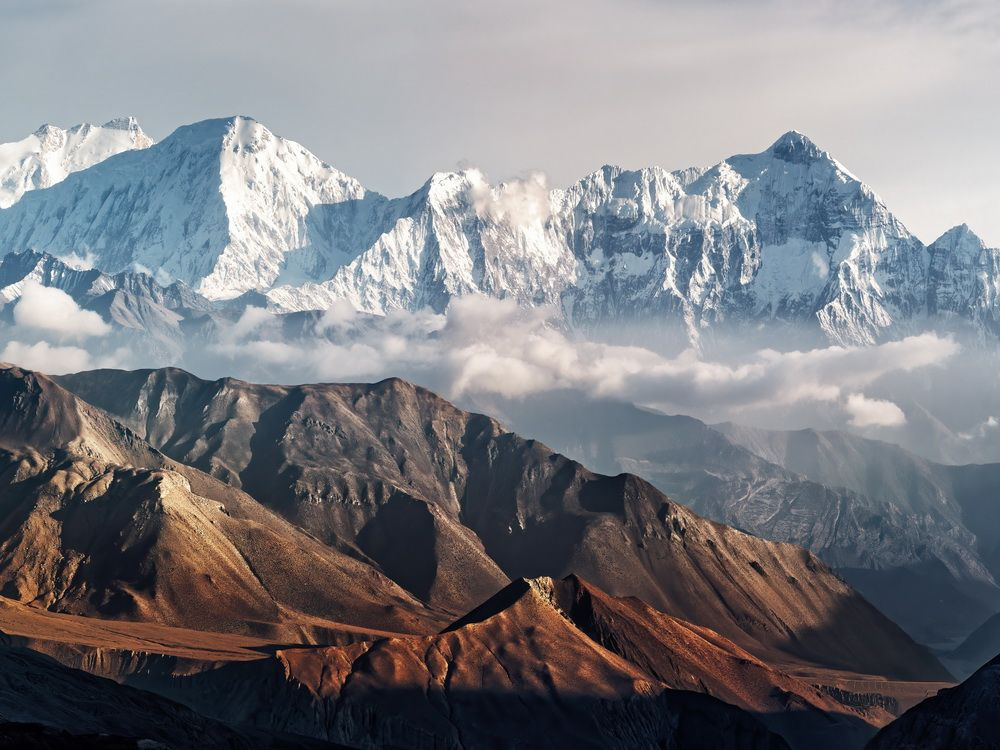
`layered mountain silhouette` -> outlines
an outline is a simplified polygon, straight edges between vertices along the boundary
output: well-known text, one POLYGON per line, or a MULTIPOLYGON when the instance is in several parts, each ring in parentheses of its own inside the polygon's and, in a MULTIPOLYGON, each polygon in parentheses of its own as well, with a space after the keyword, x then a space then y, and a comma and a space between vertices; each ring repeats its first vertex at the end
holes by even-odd
MULTIPOLYGON (((131 685, 133 699, 176 701, 201 715, 191 726, 221 727, 241 742, 317 742, 369 747, 480 746, 498 737, 527 746, 857 747, 890 718, 884 704, 839 687, 844 675, 878 680, 888 691, 897 680, 949 680, 938 661, 804 549, 764 540, 697 516, 634 475, 604 476, 402 380, 352 385, 262 386, 234 380, 204 381, 180 370, 94 372, 54 379, 6 365, 0 371, 0 618, 11 647, 62 671, 78 668, 131 685)), ((51 715, 1 713, 15 731, 46 738, 61 730, 136 738, 134 731, 75 723, 73 711, 53 705, 51 715)), ((38 661, 12 668, 19 679, 32 680, 38 661)), ((96 693, 97 712, 119 699, 96 693)))
POLYGON ((992 509, 998 475, 996 465, 948 466, 928 461, 894 445, 838 431, 770 431, 733 424, 709 425, 694 418, 662 414, 609 399, 595 399, 575 391, 561 391, 518 399, 483 399, 483 403, 519 432, 533 435, 602 472, 628 471, 644 477, 662 491, 704 515, 770 539, 792 542, 810 549, 920 641, 951 648, 1000 607, 996 560, 996 526, 992 509))
POLYGON ((601 476, 533 441, 516 436, 488 417, 464 412, 426 390, 395 379, 372 385, 259 386, 234 380, 203 381, 181 370, 97 371, 59 379, 89 403, 101 406, 169 456, 226 480, 317 537, 373 562, 416 598, 459 615, 511 578, 579 574, 614 595, 634 595, 667 612, 714 629, 764 658, 779 654, 866 673, 930 679, 947 678, 933 659, 812 555, 799 548, 770 542, 700 518, 635 475, 601 476))

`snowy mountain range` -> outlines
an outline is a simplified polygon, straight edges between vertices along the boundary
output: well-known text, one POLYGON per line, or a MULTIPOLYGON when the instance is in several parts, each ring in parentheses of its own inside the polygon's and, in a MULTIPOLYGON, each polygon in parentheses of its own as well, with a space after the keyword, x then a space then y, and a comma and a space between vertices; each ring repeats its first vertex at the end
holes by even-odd
POLYGON ((678 324, 690 342, 723 325, 757 326, 768 321, 804 323, 832 342, 868 344, 924 324, 970 327, 979 335, 997 335, 1000 250, 987 248, 966 226, 954 228, 929 246, 915 239, 869 187, 803 135, 790 131, 760 154, 733 156, 710 168, 670 172, 655 166, 633 171, 606 166, 566 189, 549 189, 541 176, 493 185, 477 170, 435 174, 412 195, 390 200, 250 118, 236 117, 186 125, 153 146, 132 119, 62 131, 46 127, 20 143, 0 146, 0 174, 4 175, 0 215, 0 253, 42 252, 56 257, 83 256, 104 273, 145 272, 165 287, 178 281, 210 302, 245 296, 278 312, 324 309, 341 299, 370 314, 429 307, 441 312, 454 297, 477 292, 528 306, 554 305, 568 324, 579 326, 640 319, 678 324))
POLYGON ((5 208, 17 202, 26 192, 49 187, 65 179, 69 174, 85 169, 123 151, 150 147, 154 141, 144 133, 133 116, 115 119, 100 126, 81 124, 65 129, 49 124, 43 125, 31 135, 17 142, 0 144, 0 208, 5 208))

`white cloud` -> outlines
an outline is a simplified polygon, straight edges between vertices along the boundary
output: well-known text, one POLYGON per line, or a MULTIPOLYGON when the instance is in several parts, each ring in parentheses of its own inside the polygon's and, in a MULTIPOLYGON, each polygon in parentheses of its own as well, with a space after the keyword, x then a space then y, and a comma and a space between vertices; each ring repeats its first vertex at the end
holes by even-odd
POLYGON ((393 374, 423 383, 452 398, 490 394, 513 398, 560 389, 575 389, 597 396, 620 398, 669 411, 693 414, 761 410, 805 404, 823 404, 843 411, 855 426, 898 424, 902 413, 893 403, 866 398, 861 391, 889 373, 912 371, 945 362, 959 350, 954 340, 928 333, 872 347, 828 347, 787 353, 765 348, 734 362, 707 359, 690 350, 668 357, 641 346, 609 344, 575 338, 555 324, 552 310, 525 310, 510 302, 469 295, 453 301, 446 315, 394 313, 385 317, 360 315, 340 308, 319 320, 316 338, 297 342, 270 328, 264 318, 254 313, 253 341, 240 323, 241 339, 216 346, 211 352, 223 359, 217 368, 245 373, 247 377, 289 381, 320 380, 376 380, 393 374))
POLYGON ((274 318, 266 309, 250 306, 245 309, 239 319, 231 330, 231 334, 234 339, 239 340, 246 338, 274 318))
POLYGON ((850 417, 850 424, 858 428, 871 427, 893 427, 900 426, 906 423, 906 416, 897 404, 887 400, 869 398, 859 393, 853 393, 848 396, 845 403, 845 408, 850 417))
POLYGON ((43 341, 31 344, 11 340, 0 353, 0 361, 3 361, 48 374, 61 374, 91 369, 93 365, 90 355, 86 350, 73 346, 55 346, 43 341))
POLYGON ((496 221, 506 221, 518 227, 524 227, 534 224, 543 224, 552 214, 551 197, 547 177, 543 172, 535 171, 522 178, 505 181, 483 195, 479 209, 489 213, 496 221))
POLYGON ((1000 420, 996 416, 990 415, 984 420, 978 423, 972 430, 964 432, 957 433, 961 439, 970 441, 983 438, 1000 428, 1000 420))
POLYGON ((20 327, 46 332, 69 338, 82 338, 103 336, 111 331, 111 326, 103 320, 98 313, 80 308, 70 295, 59 289, 44 286, 33 280, 29 280, 24 283, 21 295, 13 310, 14 323, 20 327))
POLYGON ((59 260, 75 270, 90 270, 94 268, 98 259, 97 255, 90 251, 84 251, 82 252, 73 252, 62 255, 56 256, 59 260))
POLYGON ((829 273, 829 260, 818 252, 813 252, 811 258, 818 277, 826 279, 829 273))

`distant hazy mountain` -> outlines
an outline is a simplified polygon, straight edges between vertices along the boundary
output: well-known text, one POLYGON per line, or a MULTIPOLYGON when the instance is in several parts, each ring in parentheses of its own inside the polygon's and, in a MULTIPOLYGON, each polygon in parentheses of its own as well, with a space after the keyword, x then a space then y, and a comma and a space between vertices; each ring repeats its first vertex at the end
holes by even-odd
POLYGON ((664 415, 609 400, 594 400, 570 391, 516 400, 485 400, 478 405, 502 416, 516 431, 536 437, 604 472, 626 471, 643 476, 669 495, 709 517, 771 539, 791 542, 811 549, 917 638, 928 643, 955 643, 1000 608, 998 526, 991 513, 1000 491, 1000 465, 952 467, 931 463, 890 444, 838 432, 760 430, 730 424, 710 426, 690 417, 664 415))
POLYGON ((96 312, 118 332, 112 346, 133 344, 142 348, 151 362, 161 358, 172 361, 182 356, 184 348, 194 340, 210 336, 219 320, 236 318, 222 307, 212 303, 179 281, 163 286, 147 273, 132 271, 108 274, 96 269, 79 269, 62 260, 47 254, 28 251, 20 253, 11 253, 0 259, 0 320, 10 320, 13 309, 21 297, 25 284, 36 283, 65 292, 83 309, 96 312))
POLYGON ((1000 265, 1000 251, 986 248, 966 227, 955 228, 927 248, 909 233, 873 191, 803 135, 789 132, 760 154, 731 157, 711 168, 670 172, 653 166, 635 171, 607 166, 566 189, 549 190, 540 178, 492 186, 477 170, 436 174, 410 197, 386 199, 250 118, 236 117, 181 127, 158 145, 113 156, 46 189, 28 193, 0 215, 0 249, 86 255, 106 274, 145 268, 166 284, 178 280, 214 301, 257 291, 276 310, 322 309, 341 299, 368 313, 445 307, 453 296, 474 293, 560 307, 567 321, 580 326, 640 318, 670 323, 692 341, 722 325, 753 325, 767 321, 802 323, 834 342, 867 343, 930 322, 990 336, 995 332, 996 301, 989 275, 1000 265))

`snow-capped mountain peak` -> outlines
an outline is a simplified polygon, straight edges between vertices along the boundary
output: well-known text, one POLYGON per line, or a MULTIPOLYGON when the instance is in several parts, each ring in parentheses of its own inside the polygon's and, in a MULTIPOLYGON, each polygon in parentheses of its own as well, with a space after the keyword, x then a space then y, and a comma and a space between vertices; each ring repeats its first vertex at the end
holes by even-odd
POLYGON ((100 163, 51 189, 27 196, 0 217, 3 235, 12 249, 31 249, 60 254, 69 249, 93 254, 98 268, 113 273, 129 269, 156 271, 160 279, 177 279, 197 288, 209 298, 222 299, 270 286, 287 269, 292 277, 331 272, 348 259, 333 242, 313 240, 336 230, 343 217, 332 228, 330 216, 314 214, 314 208, 359 200, 367 194, 359 182, 324 163, 299 144, 277 136, 252 118, 240 116, 199 122, 181 127, 157 145, 100 163))
POLYGON ((790 130, 782 135, 769 147, 768 152, 780 159, 793 163, 806 163, 818 159, 829 158, 828 154, 820 149, 816 144, 803 134, 794 130, 790 130))
POLYGON ((123 116, 111 120, 105 123, 102 127, 106 129, 112 129, 130 131, 130 132, 141 131, 137 118, 133 116, 123 116))
POLYGON ((930 246, 953 253, 959 253, 976 255, 987 247, 985 243, 965 222, 946 231, 937 239, 930 246))
POLYGON ((28 191, 49 187, 63 180, 70 174, 90 167, 118 153, 129 150, 143 149, 153 144, 153 140, 146 135, 133 117, 115 119, 102 126, 82 124, 66 129, 50 124, 44 124, 28 137, 16 142, 0 144, 0 208, 5 208, 15 203, 28 191))
MULTIPOLYGON (((805 323, 839 344, 871 343, 912 318, 945 312, 984 323, 994 317, 999 261, 968 229, 953 230, 928 248, 914 238, 869 187, 805 135, 790 130, 760 153, 732 156, 711 167, 671 171, 653 166, 633 170, 607 165, 565 189, 551 189, 541 174, 493 185, 479 169, 435 173, 409 197, 386 199, 250 117, 239 116, 184 125, 156 146, 110 158, 45 190, 33 191, 0 215, 0 240, 9 250, 85 255, 103 272, 148 271, 161 281, 180 280, 213 301, 260 293, 279 311, 321 309, 343 299, 371 314, 426 307, 442 311, 454 297, 474 293, 515 300, 524 306, 557 305, 569 324, 582 326, 638 318, 678 322, 695 344, 706 330, 725 324, 758 326, 767 321, 805 323)), ((47 131, 34 139, 59 139, 60 131, 47 131)), ((117 123, 131 132, 134 121, 117 123)))
POLYGON ((929 263, 927 294, 928 315, 970 319, 982 332, 1000 333, 1000 249, 991 249, 964 223, 948 230, 928 247, 929 263))

